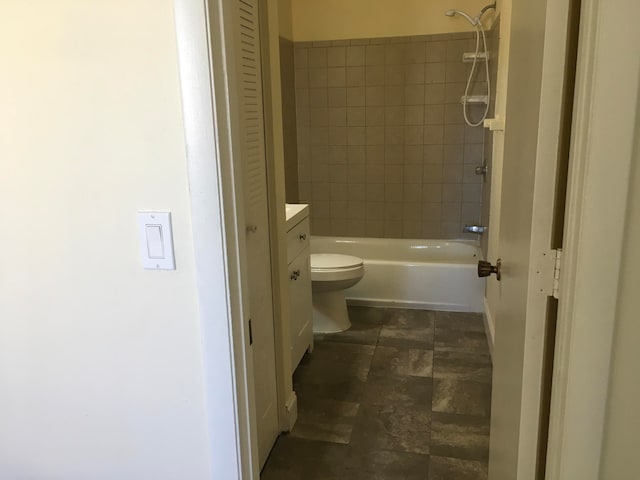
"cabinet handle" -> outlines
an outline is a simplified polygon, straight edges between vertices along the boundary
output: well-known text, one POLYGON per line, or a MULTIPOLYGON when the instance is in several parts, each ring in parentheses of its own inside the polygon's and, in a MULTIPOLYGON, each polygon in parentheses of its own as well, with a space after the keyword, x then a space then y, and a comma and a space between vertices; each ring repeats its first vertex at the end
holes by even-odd
POLYGON ((299 269, 297 269, 292 272, 290 276, 290 279, 295 280, 293 281, 297 280, 301 273, 299 269))
POLYGON ((302 241, 303 241, 307 239, 307 235, 304 233, 303 233, 299 235, 299 239, 302 241))

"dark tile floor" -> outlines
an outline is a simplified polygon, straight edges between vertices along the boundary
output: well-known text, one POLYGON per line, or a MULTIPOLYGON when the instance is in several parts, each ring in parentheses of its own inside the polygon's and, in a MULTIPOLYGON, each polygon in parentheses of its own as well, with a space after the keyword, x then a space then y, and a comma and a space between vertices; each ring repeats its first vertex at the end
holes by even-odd
POLYGON ((352 329, 338 334, 316 335, 314 353, 305 355, 294 376, 294 388, 298 397, 298 420, 292 432, 280 436, 262 473, 262 480, 342 479, 391 480, 481 480, 487 477, 491 383, 491 363, 481 316, 476 314, 381 308, 350 307, 352 329))

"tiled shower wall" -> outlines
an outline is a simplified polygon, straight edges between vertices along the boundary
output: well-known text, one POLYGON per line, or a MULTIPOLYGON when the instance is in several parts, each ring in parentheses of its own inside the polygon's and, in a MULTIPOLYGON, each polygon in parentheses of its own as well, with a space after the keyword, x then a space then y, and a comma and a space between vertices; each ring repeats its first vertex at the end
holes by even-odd
MULTIPOLYGON (((311 203, 312 232, 319 235, 362 236, 405 238, 463 238, 463 224, 480 222, 482 180, 473 170, 482 163, 484 128, 465 127, 460 101, 471 64, 462 62, 462 53, 475 51, 475 33, 303 43, 294 43, 294 50, 299 201, 311 203)), ((472 93, 484 94, 486 89, 484 82, 475 81, 472 93)), ((476 119, 480 111, 476 109, 471 114, 476 119)))

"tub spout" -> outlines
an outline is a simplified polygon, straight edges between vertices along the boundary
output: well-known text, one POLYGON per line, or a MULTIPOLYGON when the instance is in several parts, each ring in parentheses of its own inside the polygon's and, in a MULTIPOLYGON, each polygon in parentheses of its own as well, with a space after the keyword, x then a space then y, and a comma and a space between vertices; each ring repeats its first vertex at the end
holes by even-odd
POLYGON ((487 227, 479 225, 465 225, 463 229, 463 233, 468 233, 483 234, 485 231, 487 227))

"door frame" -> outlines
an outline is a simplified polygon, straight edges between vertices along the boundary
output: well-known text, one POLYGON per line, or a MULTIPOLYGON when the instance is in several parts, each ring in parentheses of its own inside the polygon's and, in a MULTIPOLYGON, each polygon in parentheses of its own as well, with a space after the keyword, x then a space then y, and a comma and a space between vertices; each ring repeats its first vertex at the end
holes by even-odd
MULTIPOLYGON (((621 80, 619 75, 603 72, 615 58, 606 54, 616 47, 620 53, 626 31, 619 26, 626 25, 636 16, 628 14, 635 0, 612 0, 624 7, 600 9, 601 0, 582 0, 580 47, 565 238, 565 249, 554 376, 547 476, 550 480, 568 478, 580 471, 583 479, 597 478, 602 441, 613 328, 631 158, 630 142, 621 142, 619 156, 610 155, 611 141, 598 132, 599 127, 606 129, 608 121, 624 127, 624 139, 632 139, 635 120, 624 126, 620 116, 614 119, 590 114, 614 96, 623 118, 636 115, 637 103, 628 101, 631 90, 637 96, 637 73, 621 79, 636 89, 628 90, 612 84, 621 80), (605 247, 610 255, 601 255, 605 247)), ((244 319, 243 230, 241 200, 234 195, 239 184, 237 167, 233 161, 235 129, 233 121, 233 82, 227 67, 226 46, 233 37, 230 24, 226 21, 226 0, 175 0, 176 23, 189 173, 191 208, 199 300, 207 377, 208 412, 212 462, 216 473, 225 478, 258 479, 251 355, 248 349, 248 333, 244 319), (220 322, 220 304, 225 305, 226 317, 220 322), (219 267, 224 269, 224 283, 221 288, 219 267)))
POLYGON ((640 56, 640 48, 637 43, 635 19, 640 13, 640 8, 635 0, 609 0, 606 5, 600 0, 582 0, 580 31, 564 240, 564 247, 552 392, 546 479, 551 480, 574 478, 597 480, 599 476, 617 299, 633 151, 634 137, 638 122, 640 71, 637 60, 640 56))
MULTIPOLYGON (((190 189, 191 208, 198 289, 204 337, 212 323, 217 325, 216 337, 206 362, 220 376, 228 376, 229 383, 223 386, 218 378, 211 381, 211 398, 225 399, 226 409, 211 412, 212 461, 229 468, 224 478, 259 479, 258 452, 252 354, 249 346, 247 278, 245 253, 245 225, 243 209, 241 161, 234 161, 239 150, 238 105, 233 100, 236 96, 234 58, 230 54, 235 37, 232 0, 175 0, 176 29, 190 189), (211 294, 214 273, 211 269, 211 258, 221 255, 225 278, 224 290, 216 297, 211 294), (226 304, 226 322, 220 322, 220 315, 212 315, 215 302, 226 304), (218 438, 224 438, 225 449, 219 449, 218 438)), ((284 167, 275 162, 282 145, 274 128, 281 123, 281 113, 270 101, 279 98, 279 71, 273 72, 269 65, 279 62, 278 11, 270 0, 258 0, 260 6, 261 46, 265 126, 265 148, 269 205, 269 229, 275 338, 279 428, 282 432, 291 430, 297 418, 297 398, 292 386, 288 302, 288 275, 285 241, 286 225, 284 202, 284 167)))
POLYGON ((174 0, 179 67, 189 178, 189 187, 200 315, 207 373, 208 425, 212 471, 222 478, 243 480, 259 478, 258 450, 252 356, 248 325, 249 299, 247 294, 245 246, 245 225, 243 209, 241 162, 235 160, 239 148, 238 105, 233 100, 237 95, 232 51, 235 37, 233 10, 229 0, 174 0), (222 285, 217 280, 222 270, 224 277, 222 285), (225 315, 221 319, 220 306, 224 305, 225 315))

